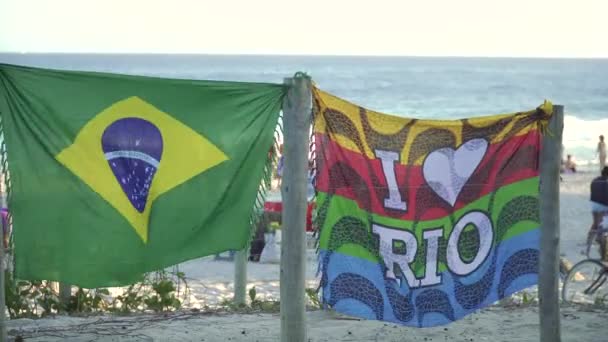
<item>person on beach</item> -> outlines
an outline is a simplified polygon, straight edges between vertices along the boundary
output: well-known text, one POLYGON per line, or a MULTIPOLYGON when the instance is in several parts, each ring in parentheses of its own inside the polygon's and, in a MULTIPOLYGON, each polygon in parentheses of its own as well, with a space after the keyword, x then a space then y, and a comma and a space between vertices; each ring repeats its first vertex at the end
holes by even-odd
POLYGON ((565 164, 565 171, 568 173, 575 173, 576 171, 576 164, 572 158, 572 155, 568 154, 567 157, 565 164))
POLYGON ((590 246, 593 238, 597 236, 597 232, 600 223, 605 215, 608 215, 608 166, 605 166, 602 170, 601 175, 593 180, 591 183, 590 188, 591 196, 590 194, 592 217, 593 215, 593 222, 587 236, 587 246, 590 246))
POLYGON ((604 136, 600 134, 599 139, 598 145, 597 147, 597 151, 596 151, 599 157, 600 170, 602 170, 606 165, 607 154, 606 145, 604 141, 604 136))

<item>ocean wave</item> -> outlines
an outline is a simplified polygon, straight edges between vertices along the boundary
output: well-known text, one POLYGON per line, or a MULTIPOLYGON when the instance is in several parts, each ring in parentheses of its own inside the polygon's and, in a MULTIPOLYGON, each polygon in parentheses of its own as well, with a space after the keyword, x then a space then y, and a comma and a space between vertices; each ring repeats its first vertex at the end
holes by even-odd
POLYGON ((590 120, 582 119, 574 114, 566 114, 564 118, 564 128, 562 141, 564 146, 563 156, 572 155, 576 162, 580 165, 595 165, 600 163, 596 153, 597 145, 599 141, 599 136, 604 135, 608 138, 608 118, 597 120, 590 120))

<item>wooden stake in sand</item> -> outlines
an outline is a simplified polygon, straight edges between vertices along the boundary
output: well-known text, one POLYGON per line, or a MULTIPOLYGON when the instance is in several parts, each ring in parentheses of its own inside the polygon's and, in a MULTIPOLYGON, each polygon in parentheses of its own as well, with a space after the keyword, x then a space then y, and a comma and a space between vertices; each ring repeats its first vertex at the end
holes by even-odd
POLYGON ((541 205, 540 210, 541 228, 539 281, 540 342, 561 342, 559 296, 559 267, 560 263, 559 252, 560 219, 559 196, 559 184, 562 140, 564 107, 556 104, 548 128, 549 132, 545 133, 542 140, 540 187, 541 205))
POLYGON ((236 305, 245 304, 246 300, 247 269, 248 253, 248 248, 244 249, 236 252, 234 257, 235 273, 235 278, 234 301, 236 305))
POLYGON ((307 200, 307 178, 308 166, 309 130, 311 122, 311 104, 310 81, 306 75, 297 75, 292 79, 285 79, 284 83, 290 86, 289 92, 284 101, 283 106, 284 138, 284 172, 282 184, 283 217, 280 269, 280 294, 281 342, 306 342, 305 302, 305 270, 306 258, 305 231, 307 200))
POLYGON ((66 308, 69 303, 71 295, 72 286, 69 284, 63 283, 59 283, 59 298, 62 304, 63 304, 66 308))

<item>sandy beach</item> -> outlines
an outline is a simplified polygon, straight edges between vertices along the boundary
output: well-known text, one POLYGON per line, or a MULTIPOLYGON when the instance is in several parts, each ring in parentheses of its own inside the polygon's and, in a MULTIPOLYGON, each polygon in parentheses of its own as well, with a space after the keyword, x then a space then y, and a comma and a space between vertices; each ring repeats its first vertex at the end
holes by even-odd
MULTIPOLYGON (((9 338, 21 336, 27 341, 279 341, 280 319, 278 314, 235 314, 221 311, 211 313, 200 308, 215 307, 223 300, 232 298, 234 270, 233 262, 226 261, 214 261, 212 256, 187 262, 179 266, 179 270, 186 274, 191 291, 189 301, 183 311, 164 315, 137 315, 125 317, 97 316, 82 318, 61 316, 36 320, 22 319, 8 321, 9 338)), ((307 318, 309 341, 539 341, 539 323, 538 310, 534 304, 507 304, 503 303, 480 311, 450 325, 432 328, 418 329, 375 321, 367 321, 341 316, 329 311, 308 311, 307 318)), ((573 263, 583 259, 584 238, 591 221, 588 197, 589 185, 594 173, 580 173, 565 176, 561 186, 561 255, 573 263)), ((564 305, 561 312, 563 341, 584 341, 597 342, 606 341, 608 334, 608 310, 604 308, 594 308, 564 305)), ((258 299, 279 300, 279 264, 248 263, 248 288, 255 286, 258 299)), ((315 276, 317 264, 314 250, 309 249, 307 271, 308 287, 316 287, 318 280, 315 276)), ((516 296, 510 302, 520 303, 520 297, 516 296)), ((527 293, 536 293, 536 288, 529 288, 527 293)))
MULTIPOLYGON (((65 317, 35 321, 29 320, 12 321, 8 332, 13 336, 20 335, 27 341, 247 341, 279 341, 280 318, 278 314, 213 315, 181 313, 164 316, 142 316, 123 318, 100 317, 86 319, 65 317)), ((314 342, 329 341, 491 341, 539 341, 538 312, 535 307, 515 308, 501 308, 491 307, 447 326, 422 329, 409 328, 376 321, 368 321, 341 317, 330 312, 316 311, 307 313, 308 341, 314 342)), ((585 311, 575 308, 563 308, 561 317, 562 341, 599 342, 606 341, 608 312, 604 311, 585 311)))

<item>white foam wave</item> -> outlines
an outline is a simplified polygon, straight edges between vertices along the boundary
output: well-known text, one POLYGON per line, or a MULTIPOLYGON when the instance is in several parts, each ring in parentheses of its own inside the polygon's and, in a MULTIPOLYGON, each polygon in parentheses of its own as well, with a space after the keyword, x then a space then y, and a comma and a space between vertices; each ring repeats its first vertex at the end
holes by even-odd
POLYGON ((599 163, 596 151, 600 135, 604 135, 608 140, 608 112, 606 118, 598 120, 584 120, 574 115, 566 114, 564 118, 564 125, 563 139, 564 150, 564 159, 566 155, 571 154, 579 165, 595 165, 599 163))

